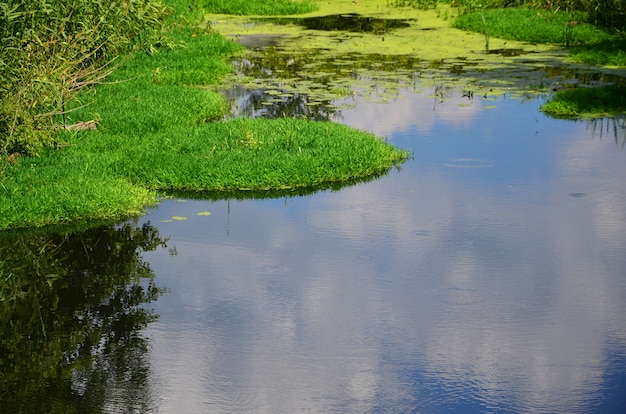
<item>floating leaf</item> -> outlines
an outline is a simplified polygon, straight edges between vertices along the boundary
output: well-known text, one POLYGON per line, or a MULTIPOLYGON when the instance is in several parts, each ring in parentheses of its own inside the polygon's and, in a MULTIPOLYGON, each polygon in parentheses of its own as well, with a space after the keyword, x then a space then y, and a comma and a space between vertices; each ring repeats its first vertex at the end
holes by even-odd
POLYGON ((201 211, 203 212, 198 212, 197 215, 200 216, 210 216, 211 214, 211 212, 209 211, 201 211))
POLYGON ((183 216, 172 216, 172 220, 180 221, 187 220, 187 218, 183 216))
POLYGON ((166 219, 164 220, 160 220, 160 222, 165 223, 171 222, 174 221, 170 219, 166 219))

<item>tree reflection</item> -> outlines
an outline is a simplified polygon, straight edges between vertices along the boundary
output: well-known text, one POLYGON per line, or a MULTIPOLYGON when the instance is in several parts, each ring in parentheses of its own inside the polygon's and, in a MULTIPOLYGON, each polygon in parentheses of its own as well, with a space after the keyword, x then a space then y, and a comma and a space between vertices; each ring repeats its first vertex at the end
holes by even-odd
POLYGON ((269 46, 250 51, 232 63, 235 69, 234 84, 223 91, 225 97, 232 107, 232 113, 237 116, 274 118, 283 117, 301 117, 314 120, 330 120, 341 111, 336 101, 349 102, 357 92, 363 97, 369 97, 382 100, 395 98, 398 94, 400 87, 414 84, 415 68, 420 60, 412 56, 365 55, 353 54, 335 56, 324 50, 306 51, 288 50, 273 46, 269 46), (238 86, 244 82, 245 87, 238 86))
POLYGON ((614 140, 617 145, 623 148, 626 146, 626 118, 595 118, 593 119, 587 120, 587 129, 591 131, 592 135, 601 139, 605 137, 609 137, 614 140))
POLYGON ((405 19, 400 19, 378 18, 370 16, 363 16, 356 13, 345 13, 341 14, 322 16, 318 16, 303 18, 258 18, 253 20, 285 25, 288 24, 296 24, 311 30, 334 31, 344 31, 364 33, 384 34, 394 29, 410 27, 409 20, 405 19))
POLYGON ((147 340, 141 336, 141 330, 157 316, 144 305, 157 299, 162 292, 153 282, 154 274, 147 263, 142 260, 141 253, 165 246, 166 242, 150 224, 140 226, 128 223, 120 226, 102 226, 85 231, 48 234, 44 233, 4 237, 0 243, 0 400, 4 412, 98 412, 109 410, 116 412, 145 411, 150 402, 146 354, 147 340))

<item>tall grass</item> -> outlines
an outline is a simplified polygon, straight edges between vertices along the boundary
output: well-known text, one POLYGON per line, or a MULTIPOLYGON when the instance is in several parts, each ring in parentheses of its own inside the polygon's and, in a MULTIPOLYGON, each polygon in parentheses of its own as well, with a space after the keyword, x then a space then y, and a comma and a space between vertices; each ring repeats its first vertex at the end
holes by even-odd
POLYGON ((140 48, 150 51, 163 40, 162 32, 168 10, 160 1, 144 0, 8 0, 0 2, 0 37, 2 41, 0 52, 0 155, 14 153, 35 153, 55 142, 50 130, 56 114, 64 115, 68 104, 78 90, 99 82, 116 67, 120 55, 134 48, 140 48))

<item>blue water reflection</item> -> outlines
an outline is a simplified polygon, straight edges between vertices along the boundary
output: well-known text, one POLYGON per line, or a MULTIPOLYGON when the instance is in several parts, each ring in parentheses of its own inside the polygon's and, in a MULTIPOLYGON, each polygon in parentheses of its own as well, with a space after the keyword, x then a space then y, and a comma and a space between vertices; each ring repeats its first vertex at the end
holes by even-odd
POLYGON ((432 97, 404 90, 395 102, 361 104, 356 111, 342 110, 340 121, 388 137, 390 143, 413 150, 415 158, 380 179, 333 192, 327 191, 304 197, 242 201, 167 200, 143 218, 171 238, 167 249, 144 254, 167 293, 154 304, 160 319, 150 325, 152 379, 157 389, 159 412, 274 412, 421 412, 622 412, 626 406, 626 277, 626 152, 618 142, 594 135, 584 122, 554 121, 540 114, 537 101, 524 102, 506 97, 483 99, 451 98, 433 105, 432 97), (173 215, 188 219, 171 221, 173 215))

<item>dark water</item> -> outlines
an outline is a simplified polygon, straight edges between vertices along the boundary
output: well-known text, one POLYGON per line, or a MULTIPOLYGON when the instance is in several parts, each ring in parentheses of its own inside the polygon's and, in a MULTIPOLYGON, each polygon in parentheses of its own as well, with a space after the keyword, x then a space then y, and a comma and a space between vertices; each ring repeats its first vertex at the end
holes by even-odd
POLYGON ((252 200, 166 200, 137 221, 98 227, 86 231, 6 237, 0 240, 0 274, 5 281, 1 311, 0 396, 2 412, 292 413, 297 412, 381 413, 501 412, 538 413, 625 413, 626 409, 626 131, 623 120, 573 121, 549 119, 537 110, 541 101, 464 95, 462 90, 449 90, 444 100, 434 86, 432 90, 401 88, 385 103, 361 101, 352 109, 330 110, 326 117, 388 137, 390 143, 412 150, 415 156, 396 171, 374 181, 312 195, 252 200))
POLYGON ((295 24, 311 30, 335 31, 362 32, 378 34, 383 34, 394 29, 410 27, 409 23, 404 19, 391 19, 379 18, 368 16, 363 16, 356 13, 347 13, 344 14, 298 18, 263 18, 254 20, 268 21, 274 24, 295 24))

